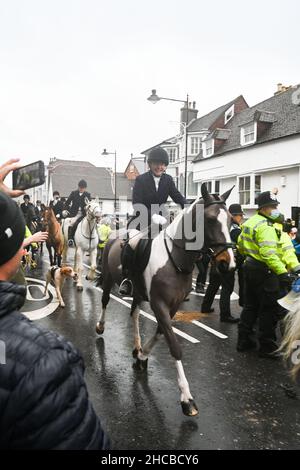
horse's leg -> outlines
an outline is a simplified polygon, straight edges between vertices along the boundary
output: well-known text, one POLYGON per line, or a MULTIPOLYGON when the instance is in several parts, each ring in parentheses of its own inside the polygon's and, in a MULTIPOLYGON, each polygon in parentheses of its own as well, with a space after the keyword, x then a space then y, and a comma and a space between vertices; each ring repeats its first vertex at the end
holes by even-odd
POLYGON ((90 252, 90 261, 91 263, 89 272, 87 276, 86 277, 87 280, 89 280, 93 281, 95 278, 96 264, 97 252, 97 248, 90 252))
POLYGON ((112 275, 107 274, 105 278, 103 284, 102 304, 102 308, 101 313, 99 320, 96 325, 96 333, 100 335, 104 333, 105 325, 106 308, 110 299, 110 292, 113 284, 113 280, 111 276, 112 275))
POLYGON ((163 333, 167 342, 170 352, 175 361, 179 388, 181 392, 181 404, 183 413, 188 416, 194 416, 198 414, 198 409, 191 394, 188 382, 185 375, 181 359, 182 359, 182 351, 179 343, 173 330, 168 306, 161 300, 158 299, 151 303, 151 307, 154 312, 158 322, 158 327, 163 333))
POLYGON ((50 265, 53 266, 53 261, 52 250, 51 245, 47 245, 47 249, 49 254, 49 257, 50 265))
POLYGON ((131 308, 130 315, 131 315, 133 320, 134 340, 134 348, 133 353, 132 353, 134 358, 137 358, 139 353, 142 353, 141 338, 140 339, 139 325, 139 321, 140 309, 137 301, 135 297, 134 296, 131 308))
POLYGON ((62 232, 63 230, 63 242, 64 244, 62 254, 62 262, 64 266, 67 262, 68 246, 68 238, 67 236, 68 228, 67 224, 63 221, 62 232))
POLYGON ((82 280, 83 264, 83 252, 81 247, 80 246, 76 246, 75 257, 76 260, 75 261, 77 268, 78 277, 77 286, 77 291, 82 291, 83 289, 82 280))

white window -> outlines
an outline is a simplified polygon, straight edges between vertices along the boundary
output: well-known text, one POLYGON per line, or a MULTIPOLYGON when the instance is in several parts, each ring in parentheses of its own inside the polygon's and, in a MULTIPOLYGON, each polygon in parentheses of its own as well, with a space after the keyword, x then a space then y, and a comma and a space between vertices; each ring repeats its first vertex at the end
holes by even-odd
POLYGON ((169 159, 170 163, 174 163, 176 161, 177 153, 177 149, 175 148, 171 148, 167 149, 169 155, 169 159))
POLYGON ((244 177, 240 177, 239 180, 239 203, 242 205, 250 205, 251 199, 251 189, 250 191, 251 185, 251 178, 250 176, 246 176, 244 177))
POLYGON ((214 139, 210 139, 204 142, 203 143, 203 156, 206 157, 212 156, 214 152, 214 139))
POLYGON ((241 145, 248 145, 256 142, 257 136, 257 123, 255 122, 253 122, 242 127, 241 130, 241 145))
POLYGON ((191 171, 188 175, 188 195, 191 196, 197 196, 197 185, 193 180, 193 174, 191 171))
POLYGON ((255 186, 254 191, 254 199, 255 201, 257 197, 261 192, 261 176, 259 175, 255 175, 255 178, 254 182, 255 186))
POLYGON ((201 142, 200 137, 191 137, 191 155, 198 155, 200 151, 200 146, 201 142))
POLYGON ((220 182, 221 181, 217 180, 213 183, 215 183, 214 193, 218 195, 220 194, 220 182))
POLYGON ((224 123, 225 125, 233 118, 234 114, 234 105, 233 105, 225 112, 225 116, 224 123))

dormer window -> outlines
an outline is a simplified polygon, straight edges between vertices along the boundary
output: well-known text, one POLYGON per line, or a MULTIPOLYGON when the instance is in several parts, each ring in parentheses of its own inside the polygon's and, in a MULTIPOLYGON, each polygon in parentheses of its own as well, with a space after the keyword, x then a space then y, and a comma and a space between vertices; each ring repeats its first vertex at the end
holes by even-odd
POLYGON ((234 105, 233 105, 225 112, 225 116, 224 123, 225 125, 233 118, 234 114, 234 105))
POLYGON ((213 155, 214 151, 214 139, 209 139, 205 141, 204 141, 202 145, 203 145, 203 157, 209 157, 213 155))
POLYGON ((257 122, 253 122, 243 126, 241 129, 241 145, 244 146, 255 143, 257 139, 257 122))

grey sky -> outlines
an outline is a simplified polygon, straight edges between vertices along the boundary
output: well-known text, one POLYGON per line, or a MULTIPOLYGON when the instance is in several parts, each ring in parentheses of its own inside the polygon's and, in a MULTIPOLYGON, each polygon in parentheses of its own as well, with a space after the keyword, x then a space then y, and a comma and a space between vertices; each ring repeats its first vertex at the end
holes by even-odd
POLYGON ((243 93, 250 106, 273 95, 279 81, 287 85, 300 83, 299 23, 300 9, 298 0, 241 2, 234 0, 207 2, 196 0, 153 0, 149 2, 134 0, 0 0, 0 160, 19 155, 25 163, 39 159, 48 161, 49 157, 85 159, 98 164, 109 162, 109 157, 100 157, 102 149, 117 150, 120 169, 125 167, 131 152, 136 156, 144 149, 177 132, 177 125, 171 122, 179 119, 179 104, 164 101, 152 106, 146 99, 153 87, 163 96, 185 99, 187 91, 192 101, 196 100, 200 116, 243 93))

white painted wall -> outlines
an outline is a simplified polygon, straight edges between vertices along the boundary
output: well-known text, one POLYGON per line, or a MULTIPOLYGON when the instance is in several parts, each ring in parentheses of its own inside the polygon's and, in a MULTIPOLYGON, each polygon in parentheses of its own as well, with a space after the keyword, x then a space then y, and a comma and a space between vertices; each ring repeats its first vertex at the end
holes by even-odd
MULTIPOLYGON (((300 136, 292 136, 292 137, 279 140, 264 144, 249 147, 242 150, 229 153, 223 156, 208 158, 194 164, 194 181, 198 182, 212 180, 221 180, 221 192, 224 192, 234 184, 236 185, 227 204, 235 203, 239 201, 238 187, 238 177, 253 174, 258 174, 262 176, 261 185, 261 191, 271 190, 275 187, 279 189, 278 197, 280 203, 280 210, 284 213, 286 217, 291 217, 291 206, 300 206, 300 136), (282 187, 282 177, 285 177, 286 185, 282 187)), ((248 216, 254 212, 254 207, 250 208, 244 208, 248 216)))

